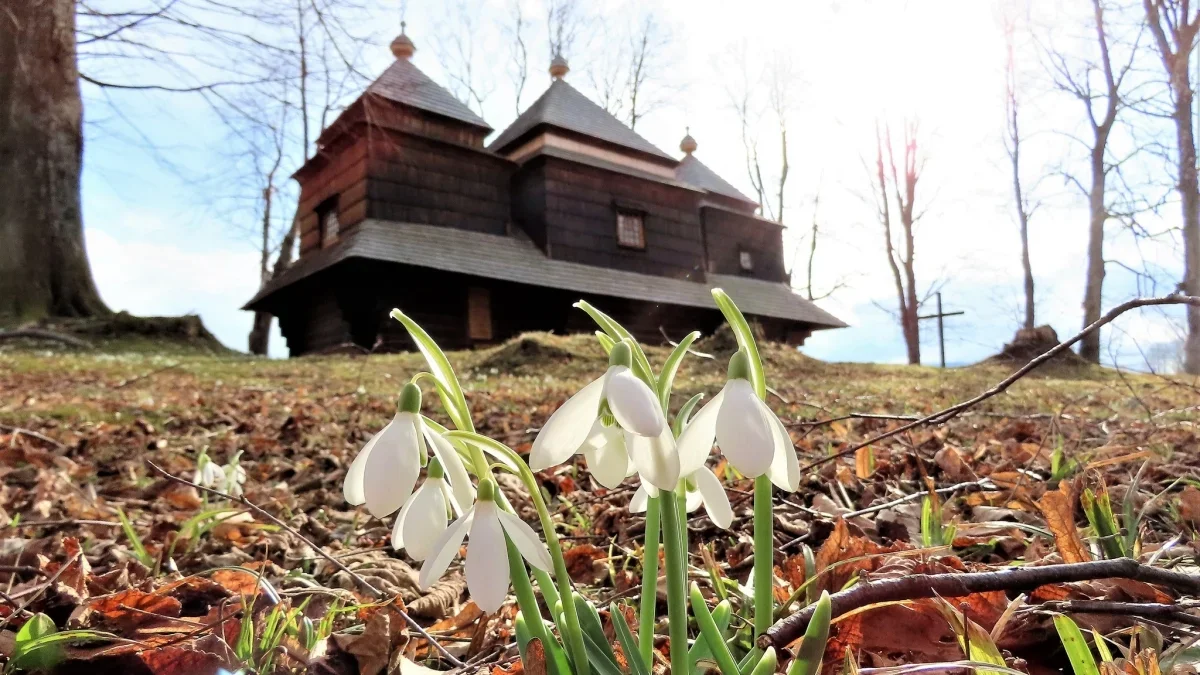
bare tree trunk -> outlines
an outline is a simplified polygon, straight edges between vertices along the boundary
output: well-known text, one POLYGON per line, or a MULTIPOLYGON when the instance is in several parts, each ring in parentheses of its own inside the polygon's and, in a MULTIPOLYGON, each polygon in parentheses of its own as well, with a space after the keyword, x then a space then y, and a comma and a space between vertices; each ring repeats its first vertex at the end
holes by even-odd
POLYGON ((919 302, 916 293, 914 215, 915 188, 919 177, 919 167, 917 161, 916 124, 906 124, 904 158, 905 169, 903 185, 901 183, 895 160, 890 130, 885 130, 882 136, 877 122, 876 133, 877 148, 876 163, 876 177, 879 189, 879 215, 885 239, 885 249, 897 293, 900 320, 909 365, 920 365, 919 302), (904 239, 905 256, 898 256, 892 237, 892 221, 888 180, 884 162, 884 147, 885 143, 892 177, 892 186, 904 239))
POLYGON ((82 108, 76 60, 75 3, 71 0, 24 0, 7 4, 0 14, 0 257, 0 315, 19 322, 50 316, 85 317, 109 313, 94 284, 85 248, 80 206, 80 182, 82 151, 82 108))
MULTIPOLYGON (((1102 308, 1102 290, 1105 273, 1105 264, 1103 253, 1105 226, 1108 216, 1105 200, 1105 184, 1104 145, 1097 145, 1092 152, 1091 165, 1092 179, 1089 196, 1089 220, 1085 290, 1083 305, 1083 326, 1087 326, 1100 319, 1102 308)), ((1100 359, 1100 331, 1092 331, 1080 341, 1080 356, 1089 362, 1098 363, 1100 359)))
POLYGON ((1015 54, 1015 24, 1011 19, 1005 22, 1006 52, 1006 79, 1007 133, 1006 143, 1011 165, 1014 196, 1018 218, 1021 247, 1021 261, 1023 274, 1024 306, 1023 327, 1028 330, 1035 328, 1035 290, 1029 244, 1029 223, 1031 211, 1021 180, 1020 160, 1021 138, 1019 120, 1019 108, 1015 54))
MULTIPOLYGON (((266 284, 272 276, 269 269, 271 219, 274 194, 273 186, 274 174, 274 169, 268 174, 267 183, 263 190, 262 234, 260 268, 260 283, 266 284)), ((267 312, 256 311, 254 315, 253 326, 248 338, 248 348, 251 354, 263 356, 268 355, 270 331, 273 315, 267 312)), ((276 168, 280 165, 277 159, 276 168)))
MULTIPOLYGON (((1179 289, 1189 295, 1200 294, 1200 181, 1197 174, 1197 158, 1193 121, 1193 93, 1189 67, 1200 26, 1200 8, 1190 17, 1189 0, 1143 0, 1150 30, 1155 39, 1168 78, 1173 100, 1172 117, 1177 131, 1177 165, 1183 225, 1184 259, 1184 276, 1179 289)), ((1186 310, 1188 331, 1184 349, 1184 371, 1191 374, 1200 374, 1200 307, 1188 306, 1186 310)))

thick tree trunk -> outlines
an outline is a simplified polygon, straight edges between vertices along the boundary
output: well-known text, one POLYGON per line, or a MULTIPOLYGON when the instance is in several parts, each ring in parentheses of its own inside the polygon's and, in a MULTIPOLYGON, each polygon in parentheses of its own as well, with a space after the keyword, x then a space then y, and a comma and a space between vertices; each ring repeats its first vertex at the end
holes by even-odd
MULTIPOLYGON (((1089 198, 1090 217, 1087 252, 1087 267, 1083 305, 1084 315, 1082 325, 1086 327, 1100 318, 1102 305, 1102 289, 1105 272, 1105 262, 1103 256, 1105 225, 1108 215, 1105 201, 1104 148, 1106 143, 1098 142, 1092 154, 1092 182, 1089 198)), ((1092 331, 1080 341, 1080 356, 1089 362, 1098 363, 1100 359, 1100 331, 1092 331)))
POLYGON ((0 15, 0 244, 0 320, 21 322, 51 316, 89 316, 109 313, 94 284, 85 249, 80 209, 80 181, 82 150, 82 109, 75 50, 75 3, 71 0, 23 0, 6 4, 0 15))
MULTIPOLYGON (((258 355, 266 355, 268 350, 269 334, 273 316, 267 312, 255 312, 253 328, 249 336, 249 352, 258 355)), ((290 266, 298 228, 298 222, 294 220, 291 227, 282 239, 279 255, 272 270, 271 277, 272 279, 278 276, 290 266)))

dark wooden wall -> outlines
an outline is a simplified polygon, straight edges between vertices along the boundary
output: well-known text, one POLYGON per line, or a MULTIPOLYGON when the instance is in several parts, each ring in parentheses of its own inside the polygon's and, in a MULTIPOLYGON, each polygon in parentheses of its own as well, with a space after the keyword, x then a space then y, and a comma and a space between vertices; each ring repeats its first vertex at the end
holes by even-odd
POLYGON ((342 311, 338 295, 338 284, 329 282, 328 277, 324 283, 304 283, 293 287, 285 305, 273 311, 280 318, 280 328, 292 356, 323 352, 351 342, 350 325, 342 311))
POLYGON ((510 178, 515 166, 507 160, 481 150, 421 137, 405 132, 372 127, 367 175, 368 217, 395 221, 436 225, 504 235, 510 220, 510 178))
POLYGON ((769 281, 783 282, 788 280, 783 257, 782 226, 753 216, 705 206, 701 211, 708 257, 708 271, 719 274, 748 276, 769 281), (742 272, 739 259, 739 250, 747 250, 752 254, 753 272, 742 272))
POLYGON ((532 160, 522 167, 522 173, 540 171, 545 190, 545 224, 549 255, 553 258, 647 274, 704 280, 704 259, 696 192, 621 173, 609 171, 553 157, 544 156, 532 160), (644 212, 645 250, 619 247, 616 236, 616 215, 619 204, 636 208, 644 212))
POLYGON ((367 141, 364 135, 351 133, 338 136, 295 176, 301 187, 297 211, 300 228, 300 255, 304 256, 319 249, 321 245, 318 218, 316 212, 317 207, 331 197, 338 197, 339 233, 346 233, 367 216, 367 141))

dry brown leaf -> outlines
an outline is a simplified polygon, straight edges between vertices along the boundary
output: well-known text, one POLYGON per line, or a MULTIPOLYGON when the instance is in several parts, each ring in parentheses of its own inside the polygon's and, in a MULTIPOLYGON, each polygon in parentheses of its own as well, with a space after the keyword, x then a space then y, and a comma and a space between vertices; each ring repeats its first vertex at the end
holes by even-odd
POLYGON ((607 576, 607 566, 602 560, 607 557, 607 552, 594 545, 585 543, 574 546, 564 552, 564 559, 569 575, 574 582, 578 584, 594 585, 607 576))
POLYGON ((1064 480, 1057 491, 1047 491, 1037 503, 1038 507, 1046 521, 1048 527, 1054 536, 1056 547, 1064 562, 1069 563, 1084 562, 1092 560, 1075 526, 1074 515, 1074 503, 1071 498, 1070 487, 1064 480))
POLYGON ((524 673, 527 675, 547 675, 547 667, 544 647, 539 638, 534 638, 527 644, 524 662, 524 673))
POLYGON ((205 675, 216 673, 218 669, 225 665, 220 657, 212 653, 175 646, 170 646, 162 648, 144 651, 139 654, 140 658, 154 675, 205 675))
POLYGON ((118 593, 94 598, 88 605, 88 610, 106 625, 125 631, 130 631, 166 620, 179 617, 182 605, 178 599, 134 589, 130 589, 118 593))
POLYGON ((1179 495, 1179 511, 1180 517, 1183 521, 1195 524, 1200 524, 1200 490, 1190 484, 1183 489, 1179 495))
POLYGON ((860 480, 864 480, 868 478, 873 474, 875 461, 873 450, 870 446, 861 448, 855 452, 855 474, 860 480))

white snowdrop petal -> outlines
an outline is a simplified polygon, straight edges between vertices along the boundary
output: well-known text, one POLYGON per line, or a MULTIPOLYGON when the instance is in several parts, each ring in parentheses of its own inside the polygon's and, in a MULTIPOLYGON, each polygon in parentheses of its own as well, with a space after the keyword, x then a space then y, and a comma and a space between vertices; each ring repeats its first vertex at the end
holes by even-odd
POLYGON ((652 437, 661 434, 666 425, 665 419, 657 398, 645 382, 636 377, 629 368, 622 366, 611 366, 604 377, 604 396, 613 415, 622 428, 640 436, 652 437))
POLYGON ((475 490, 462 459, 449 440, 443 437, 428 427, 424 427, 425 437, 434 454, 442 464, 446 478, 458 507, 459 512, 466 511, 475 500, 475 490))
POLYGON ((685 498, 685 511, 690 514, 700 508, 704 502, 703 496, 697 491, 687 491, 685 498))
POLYGON ((426 590, 438 579, 442 576, 458 551, 474 519, 475 511, 474 508, 458 519, 446 529, 433 545, 431 555, 425 559, 419 574, 418 583, 420 590, 426 590))
POLYGON ((604 388, 604 377, 595 380, 576 393, 551 415, 535 439, 530 454, 529 463, 531 470, 538 471, 561 464, 574 454, 588 437, 593 424, 597 417, 604 388))
POLYGON ((411 494, 420 473, 420 461, 419 438, 411 413, 400 413, 387 430, 377 441, 366 462, 364 480, 364 493, 368 510, 376 517, 383 518, 399 509, 411 494))
POLYGON ((379 438, 387 432, 394 420, 371 437, 355 457, 347 471, 343 486, 344 498, 349 504, 357 506, 365 502, 364 480, 366 463, 379 438))
POLYGON ((733 519, 733 512, 727 495, 720 481, 713 472, 706 467, 703 467, 691 476, 697 486, 697 491, 703 498, 703 503, 707 513, 714 524, 723 529, 729 529, 733 519))
POLYGON ((651 495, 647 489, 648 484, 642 483, 636 490, 629 503, 629 511, 632 513, 642 513, 646 511, 648 506, 648 501, 651 495))
POLYGON ((788 432, 776 415, 768 409, 767 413, 770 417, 774 433, 774 453, 771 464, 768 470, 768 476, 772 483, 781 489, 790 492, 794 492, 798 489, 801 477, 798 459, 795 447, 788 432))
POLYGON ((760 403, 749 381, 737 379, 729 381, 724 390, 725 395, 717 415, 715 428, 717 445, 733 466, 745 476, 753 478, 765 473, 772 461, 775 444, 774 432, 770 423, 760 412, 760 403))
POLYGON ((715 441, 717 416, 726 392, 722 389, 692 417, 677 440, 677 446, 680 458, 681 473, 686 476, 699 469, 709 457, 715 441))
POLYGON ((590 472, 602 486, 612 489, 620 485, 629 473, 631 463, 625 445, 624 434, 617 428, 610 428, 611 432, 604 435, 604 441, 598 446, 584 445, 583 452, 590 472))
POLYGON ((404 508, 409 510, 402 526, 402 539, 404 548, 412 559, 419 561, 426 559, 433 551, 433 547, 447 527, 447 505, 440 486, 441 480, 425 482, 406 504, 404 508))
POLYGON ((476 507, 476 516, 471 528, 466 557, 465 574, 470 597, 483 611, 490 614, 500 609, 507 595, 510 580, 504 531, 498 518, 498 510, 494 502, 480 502, 476 507))
POLYGON ((547 548, 539 536, 529 524, 512 514, 497 508, 496 514, 503 529, 526 560, 535 567, 544 571, 550 571, 553 564, 547 548))
POLYGON ((625 436, 627 451, 643 480, 661 490, 672 491, 678 483, 680 475, 680 461, 670 429, 665 426, 661 434, 650 438, 627 432, 625 436))

